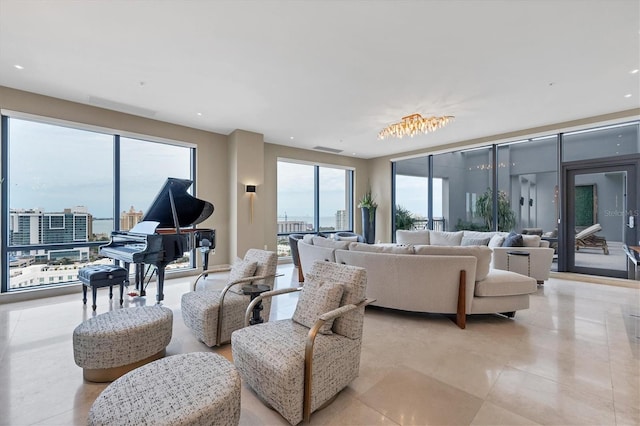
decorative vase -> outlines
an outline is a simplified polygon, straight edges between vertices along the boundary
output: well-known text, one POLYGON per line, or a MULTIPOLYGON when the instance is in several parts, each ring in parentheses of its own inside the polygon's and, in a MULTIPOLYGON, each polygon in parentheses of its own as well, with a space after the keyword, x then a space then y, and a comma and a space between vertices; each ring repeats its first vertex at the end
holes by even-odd
POLYGON ((375 244, 375 220, 376 208, 371 208, 361 207, 362 217, 362 222, 363 236, 367 244, 375 244))

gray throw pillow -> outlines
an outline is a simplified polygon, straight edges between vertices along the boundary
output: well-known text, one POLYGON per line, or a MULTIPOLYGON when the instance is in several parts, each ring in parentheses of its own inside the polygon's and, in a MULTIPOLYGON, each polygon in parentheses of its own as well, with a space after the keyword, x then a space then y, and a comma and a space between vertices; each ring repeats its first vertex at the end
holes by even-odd
MULTIPOLYGON (((293 321, 309 328, 311 328, 319 318, 323 314, 339 307, 342 297, 344 289, 343 285, 336 282, 319 279, 314 277, 308 276, 300 293, 295 311, 292 317, 293 321)), ((329 320, 324 323, 318 332, 324 334, 332 334, 332 327, 334 320, 329 320)))
POLYGON ((482 238, 477 238, 463 237, 461 242, 461 246, 487 246, 491 238, 490 237, 482 238))
POLYGON ((524 243, 522 235, 514 232, 511 232, 505 239, 502 246, 505 247, 524 247, 524 243))
MULTIPOLYGON (((254 275, 257 268, 257 261, 248 261, 238 258, 233 264, 229 276, 229 282, 235 281, 239 279, 250 277, 254 275)), ((232 291, 238 294, 243 294, 242 289, 243 285, 247 285, 251 283, 247 283, 243 284, 239 284, 235 286, 231 287, 230 291, 232 291)))

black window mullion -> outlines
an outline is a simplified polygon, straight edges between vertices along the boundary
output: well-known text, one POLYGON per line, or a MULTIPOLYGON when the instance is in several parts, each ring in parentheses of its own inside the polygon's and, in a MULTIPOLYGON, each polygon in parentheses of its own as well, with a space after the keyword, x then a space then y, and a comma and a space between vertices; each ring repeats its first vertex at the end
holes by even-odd
POLYGON ((113 219, 113 224, 114 230, 120 230, 120 223, 119 219, 120 209, 120 135, 114 135, 114 147, 113 166, 114 164, 113 173, 113 219))
POLYGON ((1 118, 1 125, 0 145, 1 153, 0 165, 1 174, 0 180, 1 196, 0 200, 2 211, 0 219, 0 238, 1 272, 2 276, 0 282, 0 293, 8 292, 9 282, 8 231, 9 210, 8 179, 9 174, 8 167, 8 130, 9 122, 8 117, 3 115, 1 118))
POLYGON ((320 166, 314 166, 314 228, 316 232, 320 232, 319 218, 320 216, 319 212, 320 208, 320 194, 319 181, 320 177, 319 174, 320 166))

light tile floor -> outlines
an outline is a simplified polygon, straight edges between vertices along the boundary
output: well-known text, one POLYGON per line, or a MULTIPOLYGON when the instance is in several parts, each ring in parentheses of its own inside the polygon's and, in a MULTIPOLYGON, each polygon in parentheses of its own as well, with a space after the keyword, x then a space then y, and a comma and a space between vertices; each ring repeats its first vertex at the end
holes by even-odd
MULTIPOLYGON (((459 329, 448 317, 438 315, 410 314, 367 308, 360 375, 331 405, 312 416, 312 424, 371 425, 379 424, 401 425, 640 425, 640 359, 638 315, 640 311, 640 290, 552 278, 531 297, 531 308, 517 313, 515 320, 489 315, 468 318, 466 330, 459 329)), ((82 321, 92 316, 91 308, 83 307, 81 293, 0 305, 0 425, 83 425, 93 401, 107 385, 83 382, 81 369, 73 363, 72 331, 82 321)), ((184 325, 180 313, 180 295, 189 290, 190 278, 168 280, 164 305, 174 311, 174 336, 167 349, 168 355, 196 351, 216 351, 230 358, 230 345, 212 350, 198 342, 184 325)), ((248 387, 243 386, 241 425, 282 425, 287 423, 278 414, 265 406, 248 387)), ((294 311, 297 295, 280 296, 273 305, 272 319, 288 317, 294 311)), ((280 265, 277 287, 295 286, 291 265, 280 265)), ((106 291, 100 290, 98 297, 98 314, 119 307, 109 303, 106 291)), ((126 307, 145 300, 138 298, 125 302, 126 307)), ((148 299, 153 300, 154 289, 150 289, 148 299)))

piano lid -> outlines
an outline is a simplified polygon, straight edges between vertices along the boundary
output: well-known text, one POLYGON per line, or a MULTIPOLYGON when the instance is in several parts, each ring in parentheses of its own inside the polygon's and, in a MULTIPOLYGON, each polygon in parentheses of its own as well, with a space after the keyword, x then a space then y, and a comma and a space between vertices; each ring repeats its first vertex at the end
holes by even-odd
POLYGON ((174 220, 170 198, 170 191, 172 195, 176 210, 177 219, 179 227, 186 227, 200 223, 208 218, 214 212, 214 206, 209 202, 197 198, 189 194, 187 190, 191 185, 193 181, 186 179, 172 178, 168 178, 146 213, 142 219, 144 221, 154 221, 159 222, 158 228, 172 228, 176 226, 174 220))

